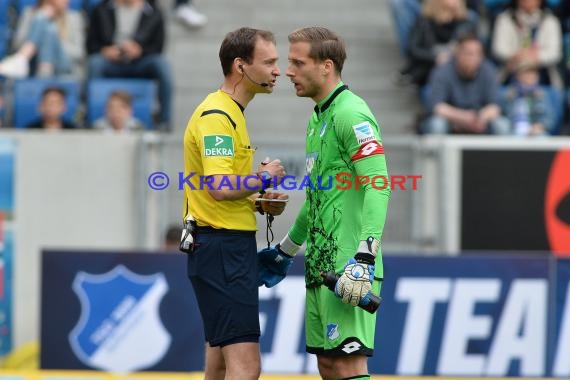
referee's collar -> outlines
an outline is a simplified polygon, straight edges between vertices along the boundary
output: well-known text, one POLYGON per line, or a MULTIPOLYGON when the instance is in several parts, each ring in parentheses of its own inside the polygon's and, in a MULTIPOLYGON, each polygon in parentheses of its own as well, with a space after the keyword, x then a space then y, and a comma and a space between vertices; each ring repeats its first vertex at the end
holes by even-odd
POLYGON ((342 82, 340 82, 337 88, 329 95, 327 100, 327 98, 322 102, 320 106, 318 105, 320 104, 315 105, 314 110, 317 115, 324 112, 332 103, 337 96, 344 91, 348 89, 348 86, 346 85, 342 82))

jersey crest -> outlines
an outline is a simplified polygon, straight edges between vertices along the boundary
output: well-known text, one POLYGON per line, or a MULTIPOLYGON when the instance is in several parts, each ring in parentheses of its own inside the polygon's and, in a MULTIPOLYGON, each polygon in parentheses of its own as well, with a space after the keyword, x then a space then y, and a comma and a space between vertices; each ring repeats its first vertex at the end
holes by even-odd
POLYGON ((327 125, 326 121, 322 121, 324 122, 322 123, 319 135, 320 137, 324 137, 323 136, 325 133, 327 126, 327 125))

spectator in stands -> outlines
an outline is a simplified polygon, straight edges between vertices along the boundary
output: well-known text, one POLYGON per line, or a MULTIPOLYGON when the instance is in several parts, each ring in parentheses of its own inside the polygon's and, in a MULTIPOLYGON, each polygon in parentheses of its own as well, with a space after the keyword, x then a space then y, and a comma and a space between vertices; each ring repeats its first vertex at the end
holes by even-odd
POLYGON ((400 47, 402 55, 407 57, 409 49, 409 35, 412 28, 421 12, 421 4, 422 0, 390 0, 390 8, 394 25, 395 31, 400 47))
POLYGON ((503 108, 503 113, 509 117, 515 135, 526 136, 548 135, 554 127, 554 107, 544 89, 539 86, 539 72, 536 66, 530 61, 521 61, 515 70, 515 80, 513 84, 508 86, 504 95, 503 108))
POLYGON ((168 228, 165 234, 163 242, 162 249, 168 251, 179 251, 179 247, 181 239, 182 233, 182 228, 178 225, 172 225, 168 227, 168 228))
POLYGON ((66 111, 66 93, 62 88, 56 87, 48 87, 43 91, 39 107, 40 119, 33 122, 26 127, 34 129, 40 128, 51 131, 66 129, 75 129, 76 125, 69 121, 64 120, 63 116, 66 111))
MULTIPOLYGON (((402 55, 407 57, 408 53, 409 39, 409 34, 412 28, 421 12, 422 4, 423 0, 390 0, 389 4, 394 26, 396 36, 397 36, 402 55)), ((474 14, 478 14, 483 5, 484 0, 467 0, 466 5, 474 14)))
POLYGON ((175 5, 175 13, 178 20, 183 24, 191 28, 199 28, 203 26, 207 23, 207 17, 203 14, 198 11, 193 4, 193 0, 176 0, 175 5))
POLYGON ((496 81, 496 73, 491 63, 485 60, 482 44, 476 34, 466 34, 458 39, 453 60, 436 68, 432 73, 429 83, 431 94, 429 108, 431 115, 422 125, 422 133, 431 134, 464 133, 469 134, 510 134, 510 125, 507 119, 501 116, 500 108, 497 102, 497 95, 498 85, 496 81))
POLYGON ((505 83, 512 78, 516 67, 523 61, 529 61, 535 64, 541 72, 541 83, 551 85, 561 89, 563 88, 562 78, 557 67, 562 57, 562 41, 561 26, 558 20, 550 10, 546 8, 544 0, 512 0, 511 6, 498 15, 492 37, 492 53, 502 66, 499 72, 499 79, 501 83, 505 83))
POLYGON ((12 45, 15 53, 0 62, 0 75, 12 78, 23 78, 29 76, 30 70, 38 76, 45 77, 71 75, 78 77, 82 75, 81 69, 85 58, 85 26, 82 13, 69 9, 69 0, 40 0, 36 6, 26 8, 20 17, 12 45))
POLYGON ((163 16, 158 7, 145 0, 108 0, 95 7, 91 13, 90 24, 87 41, 87 48, 89 56, 89 78, 116 77, 146 78, 158 80, 158 85, 160 108, 159 122, 162 129, 169 129, 171 117, 172 77, 171 69, 162 52, 165 40, 165 28, 163 16))
POLYGON ((140 120, 136 119, 133 115, 132 100, 131 96, 128 92, 122 91, 115 91, 110 94, 107 100, 105 112, 105 116, 98 119, 94 122, 94 128, 108 132, 125 133, 142 130, 143 126, 140 120))
POLYGON ((447 62, 452 54, 452 49, 457 37, 468 32, 476 33, 477 24, 469 19, 468 11, 463 0, 425 0, 422 9, 422 13, 411 30, 408 48, 409 61, 405 68, 400 71, 401 75, 398 81, 399 84, 415 84, 419 86, 424 86, 433 67, 447 62))

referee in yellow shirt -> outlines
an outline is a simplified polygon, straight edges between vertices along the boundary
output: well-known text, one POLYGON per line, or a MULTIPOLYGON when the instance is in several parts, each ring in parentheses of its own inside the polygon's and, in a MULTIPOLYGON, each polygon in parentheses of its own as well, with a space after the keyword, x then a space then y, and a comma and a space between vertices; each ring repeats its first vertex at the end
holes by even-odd
POLYGON ((286 202, 254 200, 261 197, 268 199, 287 199, 288 195, 280 193, 263 193, 265 188, 279 184, 286 172, 279 159, 267 160, 252 170, 254 153, 246 126, 244 110, 257 93, 272 93, 280 72, 277 65, 278 55, 273 34, 268 31, 246 28, 241 28, 227 34, 221 45, 219 55, 224 76, 224 82, 219 90, 208 95, 192 114, 184 135, 184 157, 186 178, 184 214, 185 220, 193 218, 197 226, 194 247, 188 254, 188 272, 198 303, 203 322, 206 341, 205 379, 226 379, 255 380, 260 376, 258 278, 255 211, 279 216, 283 211, 286 202))

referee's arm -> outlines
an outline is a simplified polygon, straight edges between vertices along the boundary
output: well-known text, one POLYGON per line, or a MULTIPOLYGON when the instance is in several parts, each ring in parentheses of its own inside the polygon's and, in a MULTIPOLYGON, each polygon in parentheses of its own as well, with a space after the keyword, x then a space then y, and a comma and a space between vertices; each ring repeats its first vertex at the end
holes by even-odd
POLYGON ((248 175, 216 174, 209 176, 214 179, 207 188, 208 194, 217 201, 230 200, 237 200, 245 198, 264 189, 264 184, 261 177, 260 172, 268 172, 271 179, 271 183, 279 184, 286 173, 280 159, 275 159, 269 162, 265 162, 258 167, 258 172, 248 175))
POLYGON ((227 175, 223 174, 210 176, 214 179, 206 185, 209 195, 217 201, 237 200, 245 198, 262 190, 262 180, 255 174, 251 174, 247 176, 227 175))

